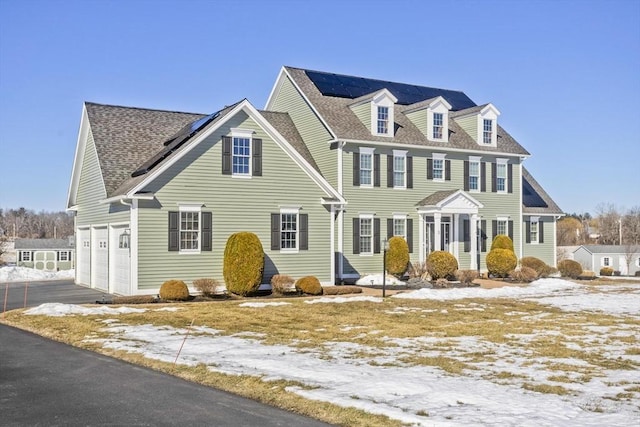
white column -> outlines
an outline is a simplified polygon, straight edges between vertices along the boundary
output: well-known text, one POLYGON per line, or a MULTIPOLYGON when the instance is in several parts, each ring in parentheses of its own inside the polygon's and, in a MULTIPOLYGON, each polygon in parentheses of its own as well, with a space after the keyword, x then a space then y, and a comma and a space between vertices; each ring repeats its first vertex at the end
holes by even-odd
POLYGON ((459 257, 459 214, 453 214, 452 218, 453 218, 451 238, 450 239, 453 251, 453 254, 457 260, 459 257))
POLYGON ((441 243, 442 236, 441 235, 441 216, 442 216, 440 212, 436 212, 438 213, 434 213, 434 220, 435 234, 434 238, 435 242, 435 250, 439 251, 443 249, 441 243))
POLYGON ((132 202, 130 209, 130 222, 129 226, 130 230, 130 286, 129 295, 135 295, 139 293, 138 279, 139 249, 139 226, 138 222, 139 216, 139 201, 135 198, 132 202))
POLYGON ((425 246, 426 248, 425 229, 425 215, 421 214, 418 215, 419 221, 418 225, 419 241, 419 261, 423 263, 426 259, 426 253, 425 246))
POLYGON ((336 269, 335 260, 335 231, 336 233, 335 226, 335 205, 331 205, 330 214, 330 275, 330 284, 335 285, 335 267, 336 269))
POLYGON ((470 255, 471 259, 470 264, 470 269, 474 270, 478 270, 477 259, 478 227, 478 221, 479 219, 477 214, 472 214, 470 217, 470 226, 469 235, 471 246, 470 255))
POLYGON ((344 245, 343 247, 344 215, 344 209, 340 208, 338 211, 338 244, 337 251, 339 254, 337 269, 338 267, 338 277, 341 281, 344 274, 343 261, 344 245))

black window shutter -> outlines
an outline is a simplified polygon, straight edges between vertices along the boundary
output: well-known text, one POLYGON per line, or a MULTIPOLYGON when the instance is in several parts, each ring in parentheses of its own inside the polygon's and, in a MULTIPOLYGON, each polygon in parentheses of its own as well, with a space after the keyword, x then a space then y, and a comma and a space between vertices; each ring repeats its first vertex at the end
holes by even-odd
POLYGON ((374 162, 374 187, 380 187, 380 155, 378 154, 374 154, 373 158, 374 162))
POLYGON ((433 160, 432 158, 428 158, 427 161, 427 178, 428 180, 432 180, 433 178, 433 160))
POLYGON ((179 211, 169 211, 168 214, 168 251, 179 251, 179 211))
POLYGON ((406 178, 406 182, 407 188, 413 188, 413 164, 412 157, 407 155, 406 160, 406 174, 407 174, 406 178))
POLYGON ((446 181, 450 181, 451 179, 451 161, 449 160, 445 160, 445 179, 446 181))
POLYGON ((262 139, 254 138, 252 141, 252 176, 262 176, 262 139))
POLYGON ((485 252, 487 251, 487 247, 486 243, 487 239, 486 228, 487 228, 486 224, 486 220, 481 220, 481 236, 482 240, 481 247, 481 252, 485 252))
POLYGON ((232 175, 231 160, 231 146, 232 138, 227 136, 222 136, 222 175, 232 175))
POLYGON ((360 156, 359 152, 354 152, 353 155, 353 185, 355 186, 359 186, 360 184, 360 156))
POLYGON ((497 163, 492 163, 492 173, 491 177, 492 181, 492 187, 491 185, 492 190, 490 191, 495 192, 497 191, 496 183, 497 171, 497 163))
POLYGON ((469 191, 470 186, 469 185, 469 161, 464 161, 464 191, 469 191))
POLYGON ((480 177, 481 185, 481 189, 480 187, 481 192, 486 192, 486 162, 481 162, 480 167, 480 171, 481 175, 480 177))
POLYGON ((202 219, 201 238, 201 251, 212 251, 212 212, 202 212, 201 215, 202 219))
POLYGON ((299 228, 300 241, 299 248, 301 250, 308 250, 308 214, 299 214, 299 219, 300 223, 299 228))
POLYGON ((391 155, 387 155, 387 187, 391 188, 394 186, 393 171, 393 166, 394 157, 391 155))
POLYGON ((360 225, 360 219, 358 218, 353 218, 352 225, 353 223, 353 252, 354 254, 358 254, 360 253, 360 249, 359 245, 360 241, 359 229, 360 225))
POLYGON ((513 166, 512 164, 508 164, 507 167, 508 177, 507 181, 508 193, 513 193, 513 166))
POLYGON ((407 219, 406 222, 406 231, 407 243, 409 248, 409 252, 413 254, 413 219, 407 219))
POLYGON ((373 237, 374 241, 373 243, 374 249, 374 253, 377 253, 376 254, 380 253, 380 219, 378 218, 374 218, 373 223, 374 221, 374 233, 373 237))
POLYGON ((539 220, 538 225, 538 242, 540 243, 544 243, 544 226, 543 228, 544 222, 541 220, 539 220))
POLYGON ((18 261, 22 261, 22 251, 18 251, 18 261))
POLYGON ((526 243, 531 243, 531 221, 526 221, 526 234, 525 232, 526 243))
POLYGON ((387 219, 387 239, 389 239, 394 236, 393 224, 393 220, 394 219, 391 218, 387 219))
POLYGON ((497 220, 492 220, 492 240, 494 240, 496 238, 497 234, 497 220))
POLYGON ((464 220, 463 221, 463 234, 464 248, 464 252, 470 252, 471 248, 470 229, 470 220, 466 219, 464 220))
POLYGON ((280 213, 271 213, 271 250, 280 250, 280 213))
POLYGON ((513 231, 514 227, 513 220, 509 220, 508 223, 508 235, 513 242, 513 231))

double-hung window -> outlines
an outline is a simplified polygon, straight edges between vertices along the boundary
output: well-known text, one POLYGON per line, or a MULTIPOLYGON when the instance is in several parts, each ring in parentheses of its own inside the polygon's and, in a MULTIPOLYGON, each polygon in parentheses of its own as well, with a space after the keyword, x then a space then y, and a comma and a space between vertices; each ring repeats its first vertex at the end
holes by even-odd
POLYGON ((469 191, 480 191, 480 160, 474 160, 470 159, 469 164, 469 191))
POLYGON ((442 139, 443 137, 443 114, 441 113, 433 113, 433 139, 442 139))
POLYGON ((385 135, 389 133, 389 107, 383 106, 377 106, 377 133, 385 135))
POLYGON ((611 265, 611 258, 609 257, 603 257, 602 260, 602 265, 606 267, 612 266, 611 265))
POLYGON ((25 251, 21 252, 22 261, 26 261, 28 262, 32 261, 32 252, 28 251, 25 251))
POLYGON ((58 261, 70 261, 70 252, 68 251, 62 251, 58 252, 58 261))
POLYGON ((507 163, 497 162, 496 165, 496 188, 497 192, 507 192, 507 163))
POLYGON ((406 188, 406 152, 398 152, 394 151, 393 162, 393 186, 397 188, 406 188))
POLYGON ((530 224, 530 243, 538 243, 539 241, 539 221, 536 219, 531 219, 530 224))
POLYGON ((360 254, 373 254, 373 216, 361 216, 359 223, 359 250, 360 254))
POLYGON ((508 220, 502 219, 498 219, 496 222, 496 227, 497 227, 495 231, 497 235, 507 235, 508 233, 508 220))
POLYGON ((188 252, 199 251, 200 229, 200 210, 180 210, 179 235, 180 251, 188 252))
POLYGON ((373 149, 367 148, 361 148, 359 155, 359 163, 360 167, 359 174, 360 174, 359 181, 360 186, 369 187, 373 187, 373 178, 374 168, 373 159, 374 155, 373 153, 373 149))
POLYGON ((434 158, 433 161, 433 179, 436 180, 443 180, 444 178, 444 159, 442 158, 434 158))
POLYGON ((493 120, 489 119, 483 119, 483 143, 486 144, 492 144, 493 140, 493 120))
POLYGON ((280 250, 298 250, 298 211, 281 211, 280 218, 280 250))
POLYGON ((403 238, 407 241, 406 228, 406 217, 400 217, 394 216, 393 221, 393 236, 398 236, 403 238))
POLYGON ((232 175, 250 175, 251 147, 251 138, 247 137, 238 137, 234 136, 232 142, 232 175))

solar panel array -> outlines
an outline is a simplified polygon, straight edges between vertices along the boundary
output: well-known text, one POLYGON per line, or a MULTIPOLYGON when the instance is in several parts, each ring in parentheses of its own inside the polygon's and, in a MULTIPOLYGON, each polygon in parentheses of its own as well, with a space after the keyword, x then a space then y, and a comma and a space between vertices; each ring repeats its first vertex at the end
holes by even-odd
POLYGON ((532 207, 545 208, 549 206, 542 198, 533 188, 529 182, 525 179, 523 179, 523 204, 527 207, 532 207))
POLYGON ((475 107, 475 103, 462 92, 450 90, 426 87, 400 83, 358 77, 306 70, 305 73, 323 95, 337 97, 354 99, 386 88, 397 98, 399 104, 408 105, 440 96, 447 100, 454 111, 475 107))

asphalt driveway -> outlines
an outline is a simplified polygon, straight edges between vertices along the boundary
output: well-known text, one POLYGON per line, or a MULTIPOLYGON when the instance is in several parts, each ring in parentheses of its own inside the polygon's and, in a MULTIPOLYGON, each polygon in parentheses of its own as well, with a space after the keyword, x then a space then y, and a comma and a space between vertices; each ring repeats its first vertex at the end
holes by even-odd
MULTIPOLYGON (((102 355, 63 344, 24 331, 0 324, 0 424, 4 426, 167 426, 178 425, 213 426, 327 426, 321 422, 215 389, 199 385, 168 375, 102 355)), ((89 303, 102 299, 102 293, 66 282, 53 282, 29 283, 27 306, 39 305, 44 302, 89 303)), ((10 285, 7 309, 24 306, 24 284, 14 283, 10 285)), ((0 289, 3 301, 6 288, 3 283, 0 289)))

